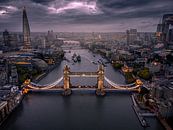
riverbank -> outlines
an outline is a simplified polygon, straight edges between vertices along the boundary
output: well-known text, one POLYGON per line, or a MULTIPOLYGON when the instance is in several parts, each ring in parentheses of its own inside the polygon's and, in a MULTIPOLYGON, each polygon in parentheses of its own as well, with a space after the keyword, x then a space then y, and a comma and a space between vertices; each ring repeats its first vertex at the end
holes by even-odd
POLYGON ((140 121, 142 126, 145 127, 150 125, 146 122, 145 116, 146 117, 154 118, 158 119, 166 130, 171 130, 171 128, 167 125, 163 119, 158 117, 157 113, 152 112, 154 111, 147 110, 149 109, 140 105, 135 97, 135 94, 134 94, 131 96, 133 104, 133 108, 137 116, 140 121))
POLYGON ((46 72, 44 72, 36 77, 36 78, 32 80, 33 82, 37 83, 45 77, 52 71, 57 67, 59 66, 61 62, 59 62, 55 64, 51 66, 50 65, 46 72))
POLYGON ((149 126, 145 119, 144 118, 141 113, 141 110, 140 110, 136 101, 133 94, 132 96, 131 96, 131 97, 133 104, 132 106, 140 122, 143 127, 148 127, 149 126))
POLYGON ((0 106, 0 125, 2 125, 5 121, 15 110, 21 103, 23 99, 24 94, 23 96, 22 92, 18 92, 8 97, 5 101, 1 101, 0 106))
MULTIPOLYGON (((15 110, 21 103, 24 97, 24 93, 23 95, 22 90, 20 91, 19 89, 18 91, 14 93, 10 92, 10 94, 6 96, 8 97, 6 98, 2 100, 1 99, 0 106, 0 125, 3 124, 3 121, 4 123, 7 118, 8 120, 9 115, 13 113, 14 110, 15 112, 15 110), (1 103, 2 101, 2 105, 1 103)), ((51 66, 50 65, 46 72, 43 73, 38 76, 32 81, 37 82, 38 82, 48 75, 51 71, 52 71, 57 67, 58 67, 61 62, 58 62, 58 63, 51 66)))
POLYGON ((133 109, 139 109, 139 112, 136 113, 138 117, 140 114, 140 116, 147 117, 154 117, 159 120, 159 121, 166 130, 172 130, 172 128, 168 125, 167 121, 163 118, 156 112, 150 108, 138 102, 138 100, 136 96, 134 95, 136 94, 132 95, 132 100, 135 108, 133 109))

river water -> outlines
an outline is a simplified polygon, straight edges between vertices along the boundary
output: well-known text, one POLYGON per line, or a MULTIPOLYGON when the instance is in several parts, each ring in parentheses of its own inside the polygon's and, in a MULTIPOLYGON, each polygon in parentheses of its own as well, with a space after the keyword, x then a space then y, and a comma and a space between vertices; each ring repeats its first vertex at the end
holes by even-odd
MULTIPOLYGON (((30 93, 26 95, 23 101, 19 106, 9 117, 6 121, 0 128, 0 130, 143 130, 144 128, 142 127, 132 107, 132 101, 129 93, 120 93, 108 94, 104 97, 98 97, 93 94, 77 93, 73 94, 68 97, 64 97, 59 94, 55 92, 51 92, 47 93, 30 93)), ((80 50, 74 50, 70 52, 66 53, 66 57, 70 60, 74 52, 75 52, 81 55, 81 63, 76 63, 64 61, 44 78, 38 83, 42 84, 46 84, 55 81, 62 76, 63 71, 62 71, 65 64, 69 65, 72 71, 97 71, 97 65, 93 64, 92 61, 96 62, 100 59, 104 60, 101 56, 93 54, 87 50, 80 50)), ((121 84, 125 84, 125 80, 123 76, 119 72, 114 70, 110 64, 107 64, 107 67, 105 67, 105 73, 106 77, 117 83, 121 84)), ((90 78, 73 78, 70 82, 74 85, 96 85, 96 79, 90 78)), ((160 124, 158 120, 154 118, 146 118, 148 123, 149 123, 150 127, 145 128, 147 130, 163 130, 163 128, 160 124)))

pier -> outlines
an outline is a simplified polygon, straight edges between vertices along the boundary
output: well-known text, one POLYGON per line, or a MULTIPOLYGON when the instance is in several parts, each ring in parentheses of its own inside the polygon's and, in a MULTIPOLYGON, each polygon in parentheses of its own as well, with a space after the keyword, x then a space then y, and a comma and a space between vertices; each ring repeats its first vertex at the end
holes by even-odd
POLYGON ((140 122, 143 127, 147 127, 148 125, 146 121, 143 116, 143 114, 146 114, 144 113, 140 113, 140 110, 137 103, 136 102, 133 95, 131 96, 133 103, 133 105, 132 106, 140 122))
POLYGON ((143 117, 139 112, 137 109, 137 107, 133 105, 133 108, 140 122, 143 127, 147 127, 148 125, 146 121, 143 117))

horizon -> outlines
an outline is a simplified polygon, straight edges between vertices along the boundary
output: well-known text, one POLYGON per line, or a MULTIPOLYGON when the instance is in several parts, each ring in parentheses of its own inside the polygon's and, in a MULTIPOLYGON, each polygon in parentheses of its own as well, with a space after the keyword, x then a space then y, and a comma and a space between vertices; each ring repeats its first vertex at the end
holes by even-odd
MULTIPOLYGON (((63 32, 56 32, 53 30, 52 29, 53 33, 126 33, 126 31, 122 32, 124 31, 120 32, 79 32, 81 31, 71 32, 70 31, 68 32, 69 31, 63 32)), ((6 29, 2 30, 4 31, 0 31, 0 33, 2 33, 6 30, 11 33, 24 33, 22 31, 18 32, 20 31, 13 31, 6 29)), ((33 32, 35 31, 30 32, 31 34, 34 33, 49 33, 47 32, 52 30, 50 29, 46 30, 48 31, 38 32, 33 32)), ((137 33, 156 33, 156 31, 154 32, 155 31, 151 32, 146 32, 138 31, 137 29, 137 33)), ((132 29, 130 28, 126 30, 132 29)))

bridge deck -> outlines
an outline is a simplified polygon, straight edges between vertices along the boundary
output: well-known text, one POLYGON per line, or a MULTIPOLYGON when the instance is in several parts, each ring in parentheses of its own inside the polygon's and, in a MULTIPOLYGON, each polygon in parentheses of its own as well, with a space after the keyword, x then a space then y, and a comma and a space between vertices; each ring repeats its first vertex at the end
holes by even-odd
MULTIPOLYGON (((77 89, 83 90, 92 89, 96 90, 97 88, 97 86, 71 86, 69 87, 73 90, 74 88, 74 90, 77 89)), ((44 87, 38 87, 38 89, 32 89, 28 88, 31 90, 61 90, 65 88, 62 86, 55 86, 53 87, 48 89, 44 89, 44 87)), ((118 90, 127 91, 125 90, 130 91, 127 89, 119 89, 112 87, 104 86, 104 90, 109 90, 107 91, 112 90, 118 90)), ((129 90, 132 91, 137 89, 131 89, 133 90, 129 90)))

